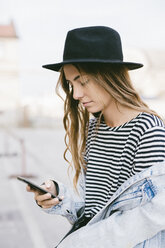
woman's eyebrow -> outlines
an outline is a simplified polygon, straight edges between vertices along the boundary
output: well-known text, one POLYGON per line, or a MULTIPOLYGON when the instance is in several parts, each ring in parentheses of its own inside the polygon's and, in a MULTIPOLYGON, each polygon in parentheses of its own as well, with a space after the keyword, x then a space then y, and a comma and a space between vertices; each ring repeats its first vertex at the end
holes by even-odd
MULTIPOLYGON (((78 75, 72 80, 75 81, 80 78, 80 75, 78 75)), ((69 82, 71 81, 66 79, 67 82, 69 82)))
POLYGON ((73 80, 75 81, 80 78, 80 75, 77 75, 73 80))

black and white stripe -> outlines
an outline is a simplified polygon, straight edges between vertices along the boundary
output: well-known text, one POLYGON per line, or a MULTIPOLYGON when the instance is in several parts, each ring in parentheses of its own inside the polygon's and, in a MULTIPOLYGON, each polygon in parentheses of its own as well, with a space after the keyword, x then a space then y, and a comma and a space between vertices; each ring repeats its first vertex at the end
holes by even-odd
POLYGON ((156 162, 162 162, 165 158, 165 128, 163 122, 156 116, 146 113, 140 113, 137 117, 121 126, 112 128, 108 126, 103 122, 100 123, 98 130, 96 130, 96 125, 97 119, 91 119, 89 127, 86 148, 85 160, 87 161, 86 184, 86 191, 85 214, 88 217, 97 213, 106 203, 119 187, 123 183, 131 176, 150 166, 156 162))

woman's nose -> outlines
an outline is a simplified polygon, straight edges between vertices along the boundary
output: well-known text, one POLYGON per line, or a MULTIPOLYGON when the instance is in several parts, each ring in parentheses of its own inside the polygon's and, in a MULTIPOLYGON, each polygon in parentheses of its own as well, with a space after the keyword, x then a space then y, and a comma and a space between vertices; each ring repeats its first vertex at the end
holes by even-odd
POLYGON ((83 89, 79 86, 75 86, 77 87, 73 87, 73 98, 76 100, 80 100, 84 95, 83 89))

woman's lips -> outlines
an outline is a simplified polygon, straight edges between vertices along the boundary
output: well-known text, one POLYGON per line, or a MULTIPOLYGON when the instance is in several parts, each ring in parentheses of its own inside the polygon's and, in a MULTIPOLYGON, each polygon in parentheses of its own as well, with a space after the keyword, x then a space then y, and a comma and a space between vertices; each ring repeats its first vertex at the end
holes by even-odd
POLYGON ((87 101, 89 102, 83 102, 83 106, 87 107, 85 106, 87 106, 91 103, 93 102, 91 101, 87 101))

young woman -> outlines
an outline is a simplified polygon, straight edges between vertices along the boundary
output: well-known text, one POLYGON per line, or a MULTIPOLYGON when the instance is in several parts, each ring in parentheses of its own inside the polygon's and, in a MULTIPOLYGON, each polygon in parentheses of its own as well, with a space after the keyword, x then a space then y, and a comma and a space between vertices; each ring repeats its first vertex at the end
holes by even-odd
MULTIPOLYGON (((160 117, 144 103, 132 85, 128 71, 142 67, 142 64, 123 61, 121 42, 119 34, 114 30, 108 27, 96 26, 75 29, 68 32, 65 44, 63 62, 42 66, 48 69, 61 72, 57 87, 61 86, 66 95, 64 106, 64 125, 66 132, 65 142, 67 147, 64 155, 66 159, 66 152, 70 150, 72 157, 72 163, 75 169, 74 186, 77 192, 77 196, 61 183, 49 180, 42 186, 49 191, 58 197, 53 200, 49 194, 41 195, 34 191, 36 203, 49 213, 60 214, 64 216, 73 224, 73 228, 57 247, 100 247, 122 248, 131 247, 155 247, 159 248, 165 247, 165 195, 165 127, 160 117)), ((32 191, 28 186, 27 191, 32 191)))

